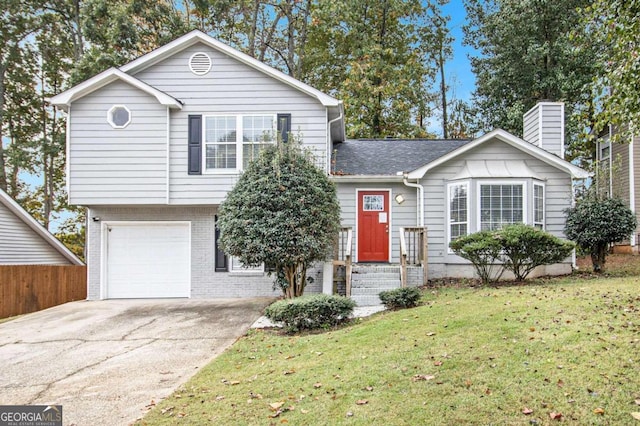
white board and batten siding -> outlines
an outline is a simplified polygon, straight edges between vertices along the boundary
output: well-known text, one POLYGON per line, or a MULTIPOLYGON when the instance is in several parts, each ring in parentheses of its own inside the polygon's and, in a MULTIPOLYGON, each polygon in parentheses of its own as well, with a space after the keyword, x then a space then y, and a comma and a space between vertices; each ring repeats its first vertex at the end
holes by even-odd
POLYGON ((564 104, 560 102, 540 102, 524 114, 523 123, 523 139, 528 142, 540 147, 562 158, 564 157, 564 104))
POLYGON ((56 249, 39 235, 22 220, 0 202, 0 265, 26 265, 30 264, 65 265, 72 263, 66 258, 56 249))
POLYGON ((116 81, 74 102, 71 109, 69 160, 70 204, 81 205, 108 204, 116 205, 145 204, 165 204, 166 198, 167 108, 159 104, 155 98, 121 81, 116 81), (108 110, 115 105, 124 105, 130 110, 131 122, 124 128, 113 128, 107 121, 108 110))
MULTIPOLYGON (((507 161, 523 161, 532 172, 541 179, 545 189, 545 230, 559 237, 564 237, 563 231, 565 222, 564 209, 570 207, 572 196, 571 179, 568 174, 509 145, 498 140, 493 140, 485 143, 467 152, 463 158, 454 159, 429 171, 422 181, 425 191, 425 222, 428 226, 429 244, 429 264, 465 263, 461 259, 449 252, 448 248, 447 209, 447 184, 460 182, 454 179, 465 166, 465 161, 491 161, 497 159, 507 161)), ((477 177, 477 178, 462 180, 469 183, 468 203, 469 227, 470 232, 478 231, 478 203, 477 186, 479 181, 494 181, 502 183, 511 181, 526 182, 526 216, 530 224, 533 212, 532 199, 532 187, 534 180, 527 178, 493 178, 477 177)))
POLYGON ((237 181, 238 173, 187 175, 188 154, 187 149, 188 115, 195 114, 202 115, 291 114, 291 132, 302 137, 304 146, 326 158, 327 142, 327 110, 318 100, 204 44, 196 44, 136 74, 134 76, 184 102, 182 110, 171 110, 170 159, 170 204, 199 205, 219 204, 237 181), (196 52, 203 52, 210 56, 212 63, 211 70, 204 76, 193 75, 188 66, 190 57, 196 52))

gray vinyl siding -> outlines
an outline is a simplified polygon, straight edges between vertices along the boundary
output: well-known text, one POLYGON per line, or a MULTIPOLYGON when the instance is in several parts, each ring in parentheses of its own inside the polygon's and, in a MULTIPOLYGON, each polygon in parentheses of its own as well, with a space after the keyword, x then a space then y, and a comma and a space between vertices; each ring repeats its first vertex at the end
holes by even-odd
POLYGON ((628 203, 630 198, 629 163, 629 144, 612 143, 611 148, 612 176, 615 176, 612 182, 613 195, 616 197, 620 197, 628 203))
MULTIPOLYGON (((501 182, 509 181, 509 178, 485 178, 452 180, 464 166, 466 160, 493 160, 498 159, 506 161, 523 160, 533 173, 542 178, 545 185, 545 230, 559 237, 563 237, 564 217, 563 210, 569 207, 572 199, 571 180, 568 174, 500 141, 495 140, 486 143, 468 152, 461 158, 452 160, 428 172, 422 182, 425 189, 425 223, 428 228, 430 276, 437 276, 446 273, 445 264, 465 263, 464 260, 450 253, 448 249, 447 204, 447 184, 461 182, 469 183, 468 201, 469 205, 468 216, 468 231, 473 232, 478 231, 478 201, 477 186, 480 181, 489 183, 493 180, 501 182)), ((533 212, 532 197, 533 183, 539 181, 528 178, 512 178, 513 181, 524 182, 526 186, 527 223, 532 224, 533 212)))
POLYGON ((12 212, 7 209, 1 202, 0 205, 0 265, 40 264, 63 265, 72 264, 59 251, 52 246, 12 212))
POLYGON ((326 158, 327 144, 326 130, 327 124, 326 109, 315 99, 230 57, 202 44, 196 44, 138 73, 136 77, 182 101, 185 105, 181 111, 171 111, 170 178, 170 204, 200 205, 219 204, 237 180, 237 174, 217 174, 187 175, 187 118, 189 114, 215 115, 220 114, 238 115, 243 114, 268 114, 291 113, 291 133, 302 135, 304 146, 326 158), (210 72, 204 76, 197 76, 190 71, 188 65, 189 58, 195 52, 206 52, 212 59, 213 64, 210 72))
POLYGON ((417 226, 417 202, 416 189, 407 187, 400 183, 338 183, 337 188, 338 196, 341 208, 341 226, 353 228, 355 242, 353 248, 355 252, 355 258, 357 261, 357 190, 391 190, 390 197, 390 229, 392 233, 390 252, 392 264, 400 262, 399 253, 399 227, 413 227, 417 226), (404 195, 405 199, 403 204, 399 205, 395 202, 394 197, 400 193, 404 195))
POLYGON ((155 98, 121 81, 116 81, 88 95, 73 103, 70 116, 69 196, 71 204, 81 205, 102 204, 166 204, 167 109, 158 103, 155 98), (125 105, 131 112, 131 122, 126 128, 115 129, 107 122, 107 114, 112 105, 125 105))
POLYGON ((559 103, 541 103, 537 105, 524 116, 523 123, 523 139, 552 153, 561 156, 562 152, 562 146, 564 139, 564 112, 563 105, 559 103))

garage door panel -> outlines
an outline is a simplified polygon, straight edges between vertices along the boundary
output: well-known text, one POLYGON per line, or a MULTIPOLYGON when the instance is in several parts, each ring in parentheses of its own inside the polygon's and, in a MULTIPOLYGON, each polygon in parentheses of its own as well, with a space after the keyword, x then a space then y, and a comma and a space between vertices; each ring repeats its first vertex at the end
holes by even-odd
POLYGON ((139 223, 135 224, 107 224, 107 298, 151 298, 174 297, 189 297, 190 293, 190 228, 188 223, 139 223))

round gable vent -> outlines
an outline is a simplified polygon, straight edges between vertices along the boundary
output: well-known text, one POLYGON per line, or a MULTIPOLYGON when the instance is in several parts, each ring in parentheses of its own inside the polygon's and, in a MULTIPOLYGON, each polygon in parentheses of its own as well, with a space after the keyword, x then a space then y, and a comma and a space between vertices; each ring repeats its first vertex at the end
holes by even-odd
POLYGON ((201 52, 197 52, 192 55, 189 60, 189 67, 192 72, 197 75, 205 75, 210 71, 212 64, 211 58, 205 53, 201 52))

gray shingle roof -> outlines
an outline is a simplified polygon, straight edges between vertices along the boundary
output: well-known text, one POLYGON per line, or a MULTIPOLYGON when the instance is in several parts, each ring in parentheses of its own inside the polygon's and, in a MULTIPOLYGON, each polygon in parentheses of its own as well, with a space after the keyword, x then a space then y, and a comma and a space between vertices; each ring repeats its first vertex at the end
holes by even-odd
POLYGON ((336 174, 353 175, 395 175, 400 171, 411 171, 433 161, 471 141, 466 139, 447 140, 439 139, 435 140, 431 139, 361 139, 357 140, 347 140, 334 146, 332 171, 336 174))

